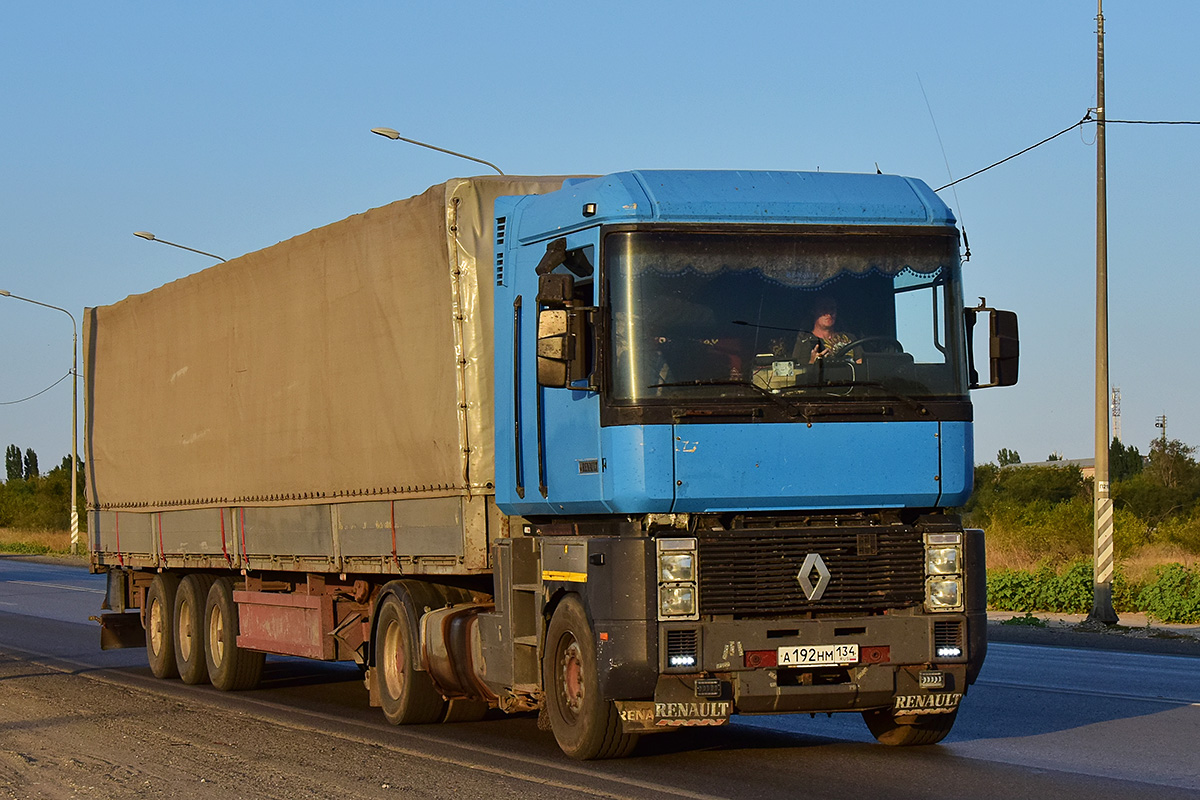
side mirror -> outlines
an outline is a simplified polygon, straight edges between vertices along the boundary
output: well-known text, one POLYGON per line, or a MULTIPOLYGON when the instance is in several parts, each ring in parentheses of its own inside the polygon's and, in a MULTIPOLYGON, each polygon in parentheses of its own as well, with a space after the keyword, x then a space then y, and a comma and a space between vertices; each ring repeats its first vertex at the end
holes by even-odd
POLYGON ((537 383, 543 387, 564 388, 587 377, 585 350, 585 328, 582 310, 573 308, 549 308, 539 311, 537 329, 537 383))
POLYGON ((1018 378, 1019 354, 1019 340, 1017 316, 1014 312, 997 310, 992 313, 990 321, 990 372, 991 384, 997 386, 1005 386, 1016 385, 1018 378))
POLYGON ((588 309, 577 306, 575 298, 575 275, 583 279, 594 272, 583 248, 568 251, 565 237, 550 241, 536 271, 538 282, 537 302, 540 309, 537 320, 537 383, 544 387, 565 388, 588 377, 587 338, 588 332, 586 314, 588 309), (560 265, 566 267, 572 274, 553 272, 560 265))
POLYGON ((1019 339, 1017 315, 1013 312, 987 307, 982 297, 980 306, 965 310, 970 384, 971 389, 1014 385, 1018 382, 1019 360, 1019 339), (979 313, 987 313, 989 317, 989 384, 978 383, 978 373, 974 363, 973 337, 974 327, 979 313))

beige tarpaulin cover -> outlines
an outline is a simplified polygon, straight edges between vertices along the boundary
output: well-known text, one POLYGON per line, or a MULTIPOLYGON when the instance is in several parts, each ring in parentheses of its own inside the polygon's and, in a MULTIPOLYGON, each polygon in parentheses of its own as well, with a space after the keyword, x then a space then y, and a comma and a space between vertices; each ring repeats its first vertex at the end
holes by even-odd
POLYGON ((213 506, 231 503, 284 504, 329 502, 332 498, 429 496, 489 491, 493 479, 492 204, 496 196, 543 193, 560 189, 563 177, 528 178, 499 176, 452 180, 413 197, 329 225, 111 305, 87 310, 85 317, 86 437, 89 501, 95 508, 144 510, 213 506))

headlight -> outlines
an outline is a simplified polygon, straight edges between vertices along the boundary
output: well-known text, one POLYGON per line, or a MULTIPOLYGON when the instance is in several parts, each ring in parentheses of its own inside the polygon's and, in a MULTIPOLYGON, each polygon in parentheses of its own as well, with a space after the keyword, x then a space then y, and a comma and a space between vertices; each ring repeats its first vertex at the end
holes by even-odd
POLYGON ((961 559, 959 547, 931 547, 926 550, 926 574, 931 575, 951 575, 961 573, 961 559))
POLYGON ((925 533, 926 612, 962 611, 963 607, 963 563, 962 534, 957 532, 951 533, 925 533))
POLYGON ((666 538, 657 540, 659 619, 695 619, 698 615, 697 559, 696 554, 697 540, 693 538, 666 538))
POLYGON ((695 580, 694 573, 694 555, 690 552, 666 552, 660 555, 659 568, 659 581, 664 583, 677 582, 690 582, 695 580))
POLYGON ((668 584, 660 587, 660 614, 665 617, 689 617, 696 615, 695 588, 690 584, 668 584))
POLYGON ((927 585, 927 603, 930 611, 943 610, 956 610, 961 608, 962 602, 961 580, 957 577, 952 579, 931 579, 927 585))

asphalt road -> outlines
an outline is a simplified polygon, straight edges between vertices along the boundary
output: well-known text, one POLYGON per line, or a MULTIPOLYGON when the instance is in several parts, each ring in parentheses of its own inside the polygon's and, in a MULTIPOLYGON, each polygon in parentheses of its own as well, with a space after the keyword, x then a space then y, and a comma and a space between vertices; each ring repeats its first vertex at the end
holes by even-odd
POLYGON ((235 695, 151 677, 142 650, 100 652, 97 627, 86 618, 99 612, 104 580, 76 567, 35 564, 0 556, 0 797, 265 797, 285 799, 304 797, 756 797, 871 798, 876 797, 1143 798, 1200 796, 1200 767, 1193 749, 1200 726, 1200 658, 994 642, 979 681, 966 698, 955 729, 942 746, 898 750, 875 745, 858 715, 738 717, 730 727, 645 738, 632 759, 580 764, 562 757, 549 734, 538 730, 533 715, 467 724, 392 728, 369 706, 356 667, 270 658, 262 689, 235 695))

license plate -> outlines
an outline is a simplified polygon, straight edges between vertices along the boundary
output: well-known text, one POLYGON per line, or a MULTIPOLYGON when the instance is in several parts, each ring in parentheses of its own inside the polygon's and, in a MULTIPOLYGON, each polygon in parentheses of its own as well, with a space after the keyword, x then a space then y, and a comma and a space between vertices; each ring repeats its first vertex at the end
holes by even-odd
POLYGON ((838 645, 812 645, 789 647, 779 647, 777 653, 777 664, 782 667, 791 666, 842 666, 856 664, 859 660, 859 644, 840 644, 838 645))

